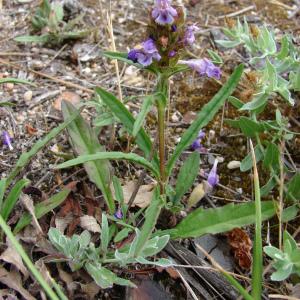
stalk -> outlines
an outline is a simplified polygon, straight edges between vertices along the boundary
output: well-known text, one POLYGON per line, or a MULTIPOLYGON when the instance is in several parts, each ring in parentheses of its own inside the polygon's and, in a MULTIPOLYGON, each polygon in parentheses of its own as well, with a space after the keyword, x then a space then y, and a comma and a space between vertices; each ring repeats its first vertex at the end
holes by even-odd
POLYGON ((165 167, 166 169, 165 163, 166 159, 165 155, 166 151, 165 144, 165 115, 168 96, 168 77, 163 74, 160 74, 156 90, 157 97, 156 106, 157 104, 158 122, 159 147, 160 170, 160 183, 159 181, 160 189, 160 194, 163 195, 165 194, 166 172, 165 167))

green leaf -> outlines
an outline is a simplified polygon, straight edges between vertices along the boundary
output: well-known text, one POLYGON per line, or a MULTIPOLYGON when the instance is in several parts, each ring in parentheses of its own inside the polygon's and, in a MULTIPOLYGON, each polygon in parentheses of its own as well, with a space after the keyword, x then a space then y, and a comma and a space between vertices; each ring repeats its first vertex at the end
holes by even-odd
POLYGON ((0 210, 1 212, 3 201, 4 196, 6 189, 6 179, 4 178, 5 179, 1 179, 0 182, 0 210))
MULTIPOLYGON (((129 133, 132 134, 135 120, 131 113, 127 109, 114 95, 100 88, 96 88, 96 92, 100 97, 103 102, 107 105, 112 112, 121 122, 129 133)), ((135 142, 144 153, 146 158, 151 157, 151 153, 152 143, 149 137, 142 127, 136 137, 135 142)), ((158 167, 159 163, 158 162, 157 155, 155 155, 154 158, 155 165, 158 167)))
POLYGON ((47 43, 50 39, 50 34, 44 34, 40 36, 20 36, 13 39, 17 42, 24 43, 43 43, 41 44, 47 43))
POLYGON ((239 109, 242 111, 248 110, 250 111, 254 111, 259 109, 265 106, 268 100, 269 95, 264 93, 264 94, 259 95, 255 97, 252 101, 245 104, 239 109))
MULTIPOLYGON (((53 196, 49 199, 39 203, 35 205, 35 215, 37 219, 41 218, 42 217, 63 203, 71 191, 72 190, 66 189, 62 191, 53 196)), ((22 230, 25 227, 31 223, 32 217, 30 213, 26 212, 22 216, 15 227, 13 232, 16 234, 22 230)))
POLYGON ((221 56, 217 53, 216 52, 209 49, 207 51, 211 58, 212 58, 212 62, 216 64, 223 64, 223 60, 221 56))
POLYGON ((248 137, 254 137, 256 133, 262 132, 264 131, 264 127, 258 123, 254 121, 249 118, 245 117, 241 117, 238 122, 240 128, 244 135, 248 137))
POLYGON ((286 35, 282 37, 281 42, 281 47, 280 51, 277 55, 277 58, 280 60, 282 60, 288 56, 289 52, 289 40, 288 35, 287 37, 286 35))
POLYGON ((13 78, 4 78, 0 79, 0 84, 8 83, 23 84, 27 84, 32 86, 36 86, 36 85, 26 80, 19 79, 13 78))
POLYGON ((270 142, 267 147, 266 150, 264 159, 263 164, 264 167, 268 169, 269 168, 278 169, 279 165, 280 152, 276 144, 270 142))
POLYGON ((173 265, 174 265, 171 260, 164 258, 159 259, 154 261, 150 261, 146 259, 143 257, 137 257, 136 260, 139 263, 145 265, 153 265, 165 268, 170 267, 173 265))
POLYGON ((98 264, 86 263, 85 267, 88 273, 89 273, 96 283, 98 285, 103 289, 111 288, 114 284, 116 284, 124 286, 136 287, 133 283, 127 280, 120 278, 115 274, 114 273, 98 264))
MULTIPOLYGON (((255 205, 253 201, 249 203, 235 205, 231 204, 218 208, 204 209, 200 208, 195 210, 180 222, 174 229, 163 231, 162 234, 170 233, 172 239, 198 237, 207 234, 215 234, 229 231, 237 227, 241 227, 255 223, 255 205)), ((272 200, 267 202, 262 202, 262 219, 265 220, 270 218, 275 215, 276 211, 272 200)))
POLYGON ((4 220, 7 221, 9 216, 17 202, 24 187, 28 185, 31 182, 27 179, 21 179, 16 183, 12 189, 3 203, 3 205, 1 209, 1 214, 4 220))
POLYGON ((175 192, 176 192, 173 202, 176 203, 180 201, 183 196, 192 186, 199 172, 200 164, 200 154, 196 151, 195 151, 187 158, 180 170, 178 176, 176 184, 175 192))
POLYGON ((272 91, 276 90, 276 89, 278 85, 278 79, 276 69, 271 63, 267 57, 266 64, 266 74, 267 78, 266 78, 270 84, 270 86, 268 88, 268 92, 272 92, 272 91))
POLYGON ((261 188, 261 196, 264 197, 268 195, 273 189, 277 184, 277 182, 275 178, 273 177, 271 177, 267 183, 261 188))
POLYGON ((117 243, 121 241, 129 235, 129 233, 130 233, 134 230, 130 228, 123 228, 114 238, 114 242, 117 243))
POLYGON ((107 253, 108 246, 109 242, 109 227, 107 218, 105 214, 106 213, 102 213, 102 217, 101 234, 101 248, 104 255, 107 253))
MULTIPOLYGON (((241 172, 245 172, 250 170, 252 168, 253 164, 253 162, 251 152, 242 160, 240 168, 241 172)), ((264 156, 264 152, 262 151, 260 146, 258 145, 254 148, 256 160, 257 163, 261 161, 262 160, 264 156)))
POLYGON ((222 46, 222 47, 227 48, 233 48, 241 44, 241 42, 240 41, 236 41, 222 40, 216 40, 215 42, 222 46))
POLYGON ((296 204, 291 206, 283 210, 281 218, 282 222, 286 222, 286 223, 295 219, 298 214, 299 210, 298 204, 297 206, 296 204))
POLYGON ((271 280, 274 281, 282 281, 288 278, 292 272, 293 264, 290 263, 290 264, 285 267, 287 268, 281 268, 279 269, 271 275, 271 280))
POLYGON ((228 100, 235 108, 240 109, 243 107, 244 103, 240 100, 237 98, 233 96, 230 96, 229 98, 228 96, 228 100))
POLYGON ((113 152, 99 152, 95 154, 85 155, 79 156, 79 157, 68 161, 64 163, 60 164, 55 167, 55 169, 61 169, 66 168, 91 161, 98 160, 126 160, 134 162, 139 164, 143 166, 151 171, 155 177, 159 178, 159 172, 156 167, 152 165, 152 164, 142 157, 138 155, 133 153, 113 152))
POLYGON ((295 199, 300 200, 300 173, 296 173, 298 174, 294 175, 290 182, 289 182, 287 186, 288 188, 288 192, 286 196, 288 200, 292 200, 295 199))
POLYGON ((53 129, 42 139, 35 143, 31 150, 22 154, 16 164, 16 165, 9 175, 6 184, 7 187, 18 174, 20 171, 24 169, 26 165, 30 162, 31 158, 44 147, 73 121, 78 116, 79 112, 76 111, 76 112, 61 124, 57 127, 53 129))
POLYGON ((275 247, 271 246, 266 246, 263 248, 265 253, 270 257, 274 259, 275 258, 283 257, 284 255, 284 253, 280 250, 275 247))
POLYGON ((0 107, 11 106, 9 107, 14 106, 16 105, 10 102, 2 101, 4 102, 0 102, 0 107))
MULTIPOLYGON (((73 147, 75 151, 78 155, 91 155, 101 152, 105 151, 104 147, 99 143, 97 136, 92 128, 87 124, 83 118, 79 115, 72 123, 68 125, 68 132, 70 136, 73 147)), ((101 190, 111 213, 114 213, 115 207, 110 188, 111 176, 110 171, 111 167, 108 160, 101 160, 97 161, 85 162, 84 167, 88 175, 90 180, 95 183, 97 187, 101 190)), ((62 110, 65 121, 73 114, 77 112, 77 110, 70 102, 66 101, 62 101, 62 110)))
POLYGON ((136 136, 140 130, 143 125, 144 122, 147 115, 151 109, 152 106, 155 100, 154 94, 149 96, 145 97, 143 101, 140 113, 138 115, 136 120, 135 120, 132 133, 133 137, 137 137, 136 136))
POLYGON ((176 147, 174 152, 167 164, 166 172, 169 177, 176 162, 184 150, 191 145, 196 138, 201 128, 205 127, 214 117, 215 115, 237 86, 240 79, 242 75, 244 69, 244 65, 239 65, 226 83, 207 105, 205 105, 198 115, 197 118, 191 125, 184 133, 179 143, 176 147))
POLYGON ((119 203, 123 203, 124 201, 124 196, 123 191, 119 178, 115 176, 113 176, 113 184, 115 193, 115 197, 116 199, 119 203))

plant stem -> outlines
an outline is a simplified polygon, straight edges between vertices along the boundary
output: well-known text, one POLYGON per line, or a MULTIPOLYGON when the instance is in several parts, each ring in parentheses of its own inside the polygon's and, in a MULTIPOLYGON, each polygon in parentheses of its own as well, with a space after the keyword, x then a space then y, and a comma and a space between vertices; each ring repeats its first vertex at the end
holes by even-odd
POLYGON ((165 195, 166 172, 165 167, 165 159, 166 161, 165 155, 166 151, 165 144, 165 118, 166 108, 168 96, 168 78, 164 74, 160 74, 156 90, 157 96, 158 94, 157 101, 158 123, 159 146, 160 169, 160 183, 159 181, 160 189, 160 195, 165 195))
POLYGON ((160 183, 159 181, 160 187, 160 193, 162 196, 165 192, 165 109, 164 105, 159 102, 161 101, 159 101, 157 106, 158 112, 158 121, 159 141, 159 148, 160 168, 160 183))
POLYGON ((253 165, 254 182, 255 200, 256 217, 255 228, 255 235, 253 255, 254 259, 253 258, 252 281, 252 297, 257 300, 261 299, 262 291, 262 280, 263 264, 262 241, 261 233, 262 229, 262 224, 261 203, 260 186, 255 154, 253 145, 250 139, 250 143, 253 165))

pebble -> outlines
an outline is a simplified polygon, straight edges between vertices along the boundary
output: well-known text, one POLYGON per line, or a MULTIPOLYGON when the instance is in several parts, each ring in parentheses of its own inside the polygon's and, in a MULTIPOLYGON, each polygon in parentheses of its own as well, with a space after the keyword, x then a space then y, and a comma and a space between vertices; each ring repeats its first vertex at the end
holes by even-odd
POLYGON ((14 88, 14 83, 6 83, 6 88, 8 91, 12 91, 14 88))
POLYGON ((239 161, 231 161, 227 164, 227 168, 231 170, 235 169, 239 169, 241 165, 241 162, 239 161))
POLYGON ((26 104, 30 104, 28 103, 32 100, 33 92, 30 90, 24 93, 24 99, 26 104))
POLYGON ((176 112, 171 116, 171 120, 174 124, 175 123, 179 122, 179 118, 176 112))
POLYGON ((44 68, 44 63, 42 61, 36 60, 34 60, 29 63, 29 67, 34 70, 40 70, 44 68))

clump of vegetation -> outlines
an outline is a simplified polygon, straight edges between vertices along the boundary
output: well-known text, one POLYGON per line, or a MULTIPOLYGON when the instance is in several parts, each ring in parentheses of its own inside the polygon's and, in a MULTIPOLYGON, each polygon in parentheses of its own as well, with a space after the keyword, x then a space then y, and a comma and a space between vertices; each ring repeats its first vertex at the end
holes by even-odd
POLYGON ((64 12, 63 5, 58 2, 50 4, 49 0, 43 0, 39 7, 32 18, 32 25, 35 32, 40 34, 38 35, 29 35, 16 37, 15 41, 23 43, 32 42, 45 44, 58 45, 63 43, 69 40, 74 40, 82 38, 86 36, 90 31, 86 30, 84 31, 76 30, 76 26, 83 16, 80 16, 74 19, 67 22, 64 21, 64 12))

